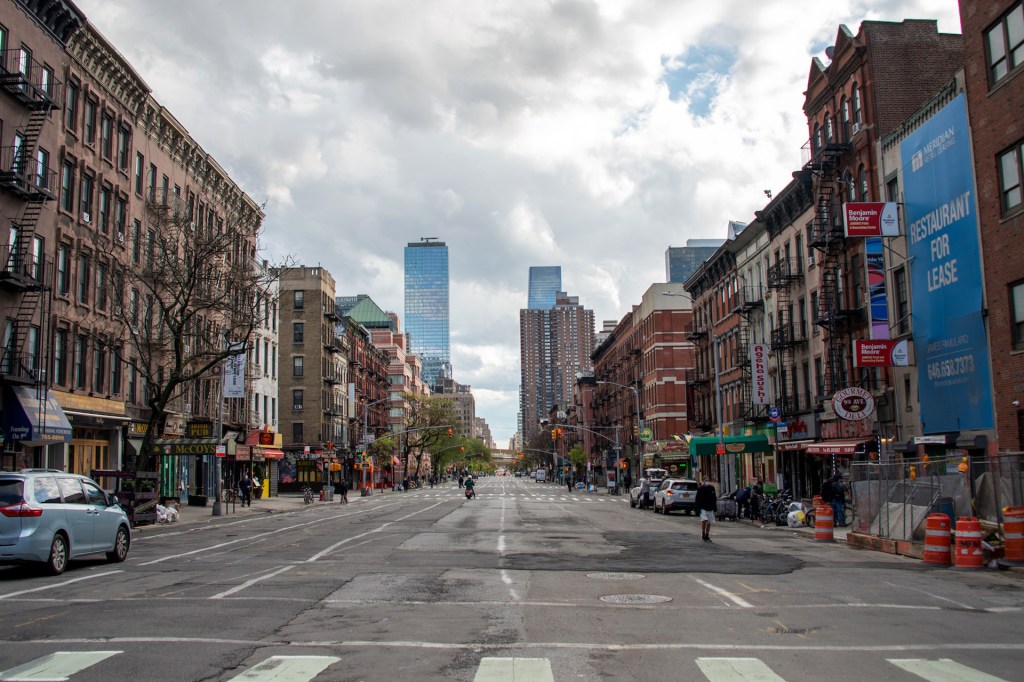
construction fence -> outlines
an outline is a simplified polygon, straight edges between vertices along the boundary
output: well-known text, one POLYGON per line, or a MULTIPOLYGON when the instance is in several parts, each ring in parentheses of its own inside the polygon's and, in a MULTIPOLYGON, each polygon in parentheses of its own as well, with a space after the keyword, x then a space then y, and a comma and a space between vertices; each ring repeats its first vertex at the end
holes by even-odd
POLYGON ((1003 508, 1024 506, 1024 452, 1000 453, 990 459, 976 459, 962 456, 936 457, 913 460, 907 459, 853 463, 850 468, 850 485, 855 514, 852 529, 875 536, 896 540, 924 542, 925 520, 930 513, 943 513, 950 517, 953 526, 960 517, 974 517, 997 528, 1003 524, 1003 508))

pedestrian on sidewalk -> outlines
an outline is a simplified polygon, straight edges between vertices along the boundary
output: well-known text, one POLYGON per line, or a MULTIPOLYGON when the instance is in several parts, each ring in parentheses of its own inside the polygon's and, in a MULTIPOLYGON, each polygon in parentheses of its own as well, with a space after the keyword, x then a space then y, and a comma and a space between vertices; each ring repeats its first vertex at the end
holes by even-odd
POLYGON ((249 476, 248 472, 244 472, 242 477, 239 482, 239 488, 241 496, 241 506, 245 507, 247 505, 251 507, 251 500, 253 483, 251 478, 249 476))
POLYGON ((336 491, 339 497, 339 504, 347 504, 348 502, 347 496, 349 488, 346 480, 342 477, 339 482, 336 491))
POLYGON ((712 479, 705 479, 703 483, 697 489, 695 500, 696 508, 700 511, 702 538, 704 542, 712 542, 710 538, 710 529, 715 520, 715 515, 717 508, 717 495, 712 479))
POLYGON ((571 493, 573 489, 573 484, 571 478, 572 477, 567 476, 566 479, 568 490, 571 493))

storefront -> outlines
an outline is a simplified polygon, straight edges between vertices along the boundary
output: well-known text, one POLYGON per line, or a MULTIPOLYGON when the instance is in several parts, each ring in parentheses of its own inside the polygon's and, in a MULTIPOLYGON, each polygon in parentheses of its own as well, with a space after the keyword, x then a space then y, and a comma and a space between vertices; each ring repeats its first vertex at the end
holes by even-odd
POLYGON ((4 449, 1 470, 12 471, 27 468, 63 468, 65 453, 65 444, 72 442, 73 429, 61 406, 55 398, 54 393, 27 386, 10 386, 3 390, 3 431, 4 449))
POLYGON ((66 465, 67 471, 89 476, 91 471, 108 470, 120 470, 123 466, 126 454, 124 434, 131 420, 126 414, 126 404, 121 401, 68 393, 58 392, 57 396, 73 429, 73 439, 68 451, 66 465))
POLYGON ((696 458, 698 474, 715 478, 721 492, 730 492, 738 488, 741 483, 747 483, 752 477, 761 477, 765 483, 774 482, 776 470, 772 444, 766 435, 746 435, 744 436, 722 436, 694 437, 689 440, 689 450, 691 455, 696 458))
POLYGON ((160 478, 160 495, 162 499, 174 498, 186 500, 189 505, 206 506, 216 494, 218 472, 223 478, 222 463, 229 456, 236 457, 236 432, 227 432, 223 438, 214 438, 212 425, 204 422, 188 423, 185 429, 186 437, 154 441, 152 453, 158 457, 160 478), (221 451, 218 458, 218 445, 221 451))

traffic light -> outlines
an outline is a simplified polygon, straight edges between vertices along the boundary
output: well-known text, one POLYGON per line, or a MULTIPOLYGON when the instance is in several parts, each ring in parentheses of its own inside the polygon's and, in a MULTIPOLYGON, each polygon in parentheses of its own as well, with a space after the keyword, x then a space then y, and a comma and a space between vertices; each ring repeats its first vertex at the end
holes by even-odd
POLYGON ((459 448, 460 452, 465 452, 465 450, 464 446, 460 446, 459 448))
POLYGON ((447 430, 447 434, 449 437, 453 436, 453 430, 452 428, 448 428, 447 430))
POLYGON ((909 479, 911 480, 915 480, 916 478, 916 466, 912 465, 909 468, 909 479))
POLYGON ((624 461, 620 463, 620 468, 624 470, 627 468, 627 462, 624 461))

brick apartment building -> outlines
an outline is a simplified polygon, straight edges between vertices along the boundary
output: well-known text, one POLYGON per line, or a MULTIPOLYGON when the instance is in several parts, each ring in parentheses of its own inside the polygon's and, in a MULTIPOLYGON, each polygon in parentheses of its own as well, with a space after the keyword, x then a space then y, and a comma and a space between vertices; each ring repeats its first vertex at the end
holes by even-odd
POLYGON ((1024 259, 1021 255, 1020 240, 1024 230, 1024 198, 1021 193, 1024 180, 1024 27, 1024 6, 1020 0, 961 0, 959 4, 964 46, 965 80, 974 151, 974 167, 984 270, 987 318, 991 358, 997 449, 1001 451, 1024 451, 1024 323, 1024 259))

